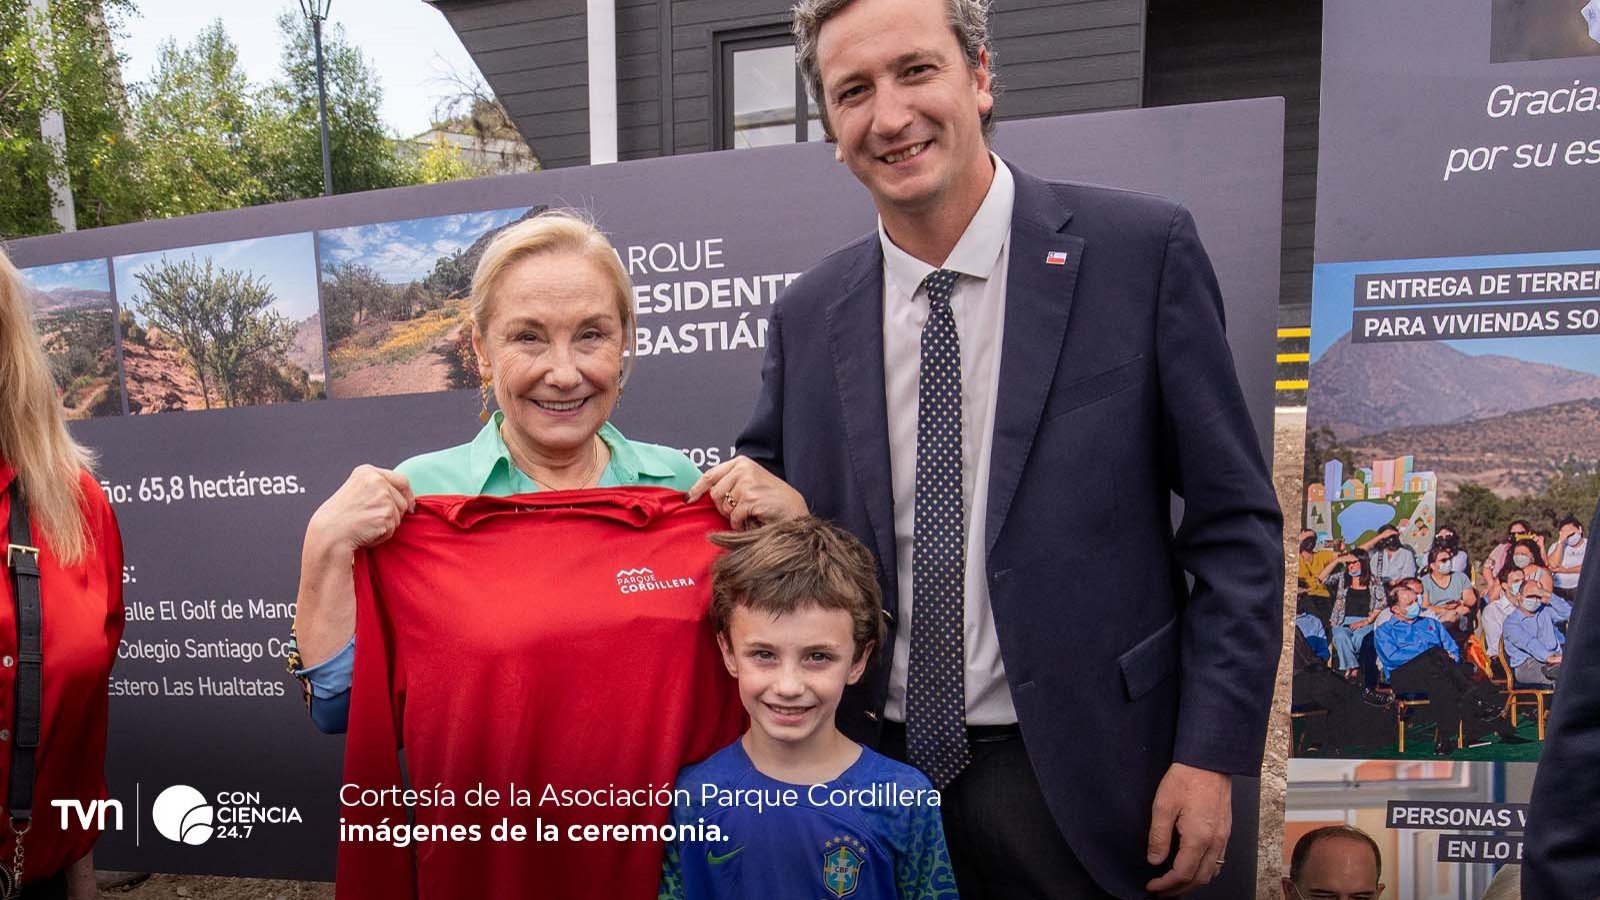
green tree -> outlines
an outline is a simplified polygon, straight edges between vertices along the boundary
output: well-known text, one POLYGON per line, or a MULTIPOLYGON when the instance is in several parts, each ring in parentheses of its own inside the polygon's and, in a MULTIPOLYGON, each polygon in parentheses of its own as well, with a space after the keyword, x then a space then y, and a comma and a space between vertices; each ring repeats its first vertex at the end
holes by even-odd
POLYGON ((151 324, 174 336, 191 362, 200 381, 205 405, 210 408, 213 389, 225 407, 262 399, 251 387, 262 389, 273 384, 273 376, 281 368, 295 332, 294 324, 270 307, 276 299, 266 281, 241 270, 215 269, 209 257, 202 267, 190 259, 174 263, 163 257, 159 263, 134 275, 142 294, 135 307, 151 324))
MULTIPOLYGON (((322 195, 323 187, 315 56, 311 32, 301 15, 287 9, 276 20, 284 42, 281 58, 281 77, 263 91, 256 108, 255 135, 261 186, 253 202, 274 202, 322 195)), ((379 114, 382 98, 381 86, 359 50, 348 42, 342 25, 323 28, 323 47, 334 192, 345 193, 416 183, 415 168, 401 159, 394 141, 384 129, 379 114)))
POLYGON ((437 134, 434 140, 422 153, 416 161, 417 181, 426 184, 439 183, 473 177, 478 174, 463 159, 460 149, 447 141, 443 134, 437 134))
POLYGON ((1560 468, 1539 493, 1528 497, 1526 502, 1516 505, 1519 512, 1533 523, 1535 529, 1553 536, 1558 521, 1571 514, 1586 524, 1600 497, 1600 472, 1596 471, 1595 463, 1590 462, 1570 462, 1560 468))
POLYGON ((388 305, 391 288, 374 269, 357 262, 324 263, 321 293, 323 305, 325 334, 330 345, 347 339, 370 314, 377 314, 388 305))
POLYGON ((1472 482, 1465 482, 1438 503, 1437 522, 1440 527, 1449 526, 1454 527, 1462 545, 1474 561, 1482 561, 1503 536, 1508 520, 1507 504, 1488 488, 1472 482))
POLYGON ((237 49, 219 20, 215 20, 182 50, 170 39, 161 46, 154 78, 134 88, 136 128, 144 140, 144 172, 152 214, 161 217, 240 207, 261 191, 252 152, 258 118, 253 91, 239 62, 237 49))
POLYGON ((470 292, 471 282, 477 259, 469 259, 467 249, 459 249, 447 255, 439 257, 423 282, 424 286, 432 292, 442 297, 451 298, 466 297, 470 292))
POLYGON ((52 108, 62 113, 66 134, 65 159, 79 228, 138 221, 149 214, 139 176, 139 152, 128 135, 126 102, 110 37, 122 15, 135 11, 131 0, 51 0, 49 18, 37 17, 24 0, 0 3, 0 235, 12 236, 55 232, 58 228, 51 214, 50 174, 55 168, 55 155, 40 133, 41 112, 52 108))

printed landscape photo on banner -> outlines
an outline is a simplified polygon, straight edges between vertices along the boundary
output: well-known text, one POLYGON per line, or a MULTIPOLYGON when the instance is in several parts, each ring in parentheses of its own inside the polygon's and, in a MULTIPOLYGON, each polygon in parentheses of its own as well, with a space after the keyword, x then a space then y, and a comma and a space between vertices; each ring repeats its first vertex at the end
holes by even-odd
POLYGON ((330 395, 342 398, 418 393, 478 387, 477 369, 470 342, 470 293, 472 274, 487 244, 504 228, 544 210, 539 206, 395 221, 317 232, 321 264, 320 283, 331 367, 330 395))
POLYGON ((1321 264, 1315 270, 1303 518, 1296 617, 1295 750, 1300 756, 1447 757, 1464 760, 1537 761, 1553 696, 1558 691, 1565 632, 1588 544, 1585 528, 1600 491, 1600 252, 1321 264))
POLYGON ((102 258, 21 269, 25 283, 30 289, 36 324, 69 419, 120 415, 123 411, 115 335, 117 310, 111 295, 107 264, 102 258))
POLYGON ((129 410, 132 414, 239 407, 317 399, 325 396, 322 320, 318 309, 312 236, 307 232, 115 257, 113 264, 117 297, 122 309, 122 349, 129 410))
POLYGON ((1491 62, 1497 63, 1593 56, 1600 56, 1600 0, 1493 0, 1491 27, 1491 62))
POLYGON ((1378 880, 1386 886, 1381 897, 1409 900, 1457 900, 1482 897, 1492 876, 1481 863, 1503 865, 1521 860, 1523 831, 1534 766, 1497 767, 1487 762, 1455 762, 1446 760, 1294 759, 1289 762, 1283 846, 1285 872, 1290 869, 1292 851, 1306 834, 1331 827, 1354 828, 1373 840, 1380 860, 1378 880))

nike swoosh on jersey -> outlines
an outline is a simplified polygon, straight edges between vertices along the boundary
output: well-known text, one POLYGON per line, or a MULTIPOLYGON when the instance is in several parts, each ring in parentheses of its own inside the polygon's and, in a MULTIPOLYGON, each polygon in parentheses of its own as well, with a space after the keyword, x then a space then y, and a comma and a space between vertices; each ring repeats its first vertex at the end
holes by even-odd
POLYGON ((714 866, 725 863, 740 853, 745 847, 742 845, 727 853, 720 855, 715 854, 712 850, 708 849, 706 853, 706 857, 707 863, 714 866))

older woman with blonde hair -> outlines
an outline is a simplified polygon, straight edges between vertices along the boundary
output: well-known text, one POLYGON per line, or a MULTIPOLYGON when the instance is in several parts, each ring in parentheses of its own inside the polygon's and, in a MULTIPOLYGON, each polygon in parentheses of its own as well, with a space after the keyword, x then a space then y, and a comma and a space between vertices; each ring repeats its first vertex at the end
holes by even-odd
MULTIPOLYGON (((661 763, 662 747, 691 746, 716 733, 726 744, 743 725, 735 687, 718 668, 704 612, 709 598, 647 595, 616 609, 603 597, 584 602, 566 595, 571 586, 540 581, 535 571, 565 539, 567 524, 516 532, 527 552, 492 556, 436 577, 442 594, 462 590, 465 597, 421 639, 403 647, 390 628, 412 635, 440 609, 438 598, 403 608, 392 626, 376 621, 378 600, 358 600, 357 581, 381 565, 372 555, 408 553, 415 533, 442 513, 428 495, 505 496, 599 488, 690 488, 700 472, 680 450, 627 439, 608 421, 629 376, 635 328, 632 286, 612 245, 590 221, 570 211, 550 211, 509 226, 488 245, 473 277, 471 338, 482 382, 482 428, 471 442, 410 458, 391 471, 363 465, 312 515, 304 542, 296 625, 299 656, 290 665, 302 679, 313 719, 325 731, 352 731, 346 746, 346 781, 368 777, 369 711, 387 703, 407 737, 408 777, 483 779, 485 768, 506 767, 557 788, 636 787, 629 779, 661 763), (424 668, 437 674, 425 684, 434 705, 417 699, 423 688, 375 694, 371 678, 409 679, 424 668), (357 658, 356 619, 372 615, 372 654, 385 654, 377 669, 357 658), (519 746, 480 746, 495 727, 510 727, 519 746), (594 784, 562 784, 557 772, 580 772, 594 784), (643 729, 651 738, 637 742, 620 737, 643 729), (448 710, 444 722, 417 709, 448 710)), ((467 884, 521 879, 527 866, 539 867, 544 890, 555 896, 562 878, 582 878, 620 890, 631 872, 653 889, 660 858, 641 861, 637 848, 591 843, 583 873, 572 873, 574 848, 528 848, 512 861, 487 846, 475 855, 418 848, 417 884, 421 895, 469 891, 467 884), (570 858, 540 863, 536 854, 559 849, 570 858)), ((339 891, 371 896, 410 888, 378 885, 387 867, 366 864, 346 872, 346 846, 341 852, 339 891)), ((680 509, 710 530, 725 527, 725 519, 656 490, 646 502, 680 509)), ((805 510, 800 498, 775 492, 749 501, 788 515, 805 510)), ((452 526, 426 544, 431 555, 440 541, 467 547, 476 537, 452 526)), ((667 784, 688 758, 666 760, 653 780, 667 784)), ((616 492, 596 492, 574 503, 618 503, 616 492)), ((620 534, 620 567, 638 566, 620 534)), ((534 891, 533 884, 494 884, 497 892, 534 891)), ((710 554, 703 537, 689 549, 710 554)), ((470 551, 444 551, 457 561, 470 551)))
POLYGON ((9 827, 0 829, 0 888, 19 884, 24 899, 97 897, 91 856, 98 830, 71 823, 65 829, 51 802, 70 799, 86 805, 105 796, 104 763, 107 737, 108 681, 123 627, 121 539, 111 507, 90 471, 95 458, 68 433, 58 391, 33 324, 28 296, 17 268, 0 252, 0 521, 7 529, 3 602, 0 606, 0 695, 16 699, 0 713, 0 782, 7 786, 9 827))
MULTIPOLYGON (((473 275, 471 312, 472 344, 480 373, 483 427, 471 442, 406 459, 391 471, 364 464, 313 514, 304 540, 295 628, 297 652, 289 667, 301 680, 314 723, 325 732, 344 731, 354 643, 354 598, 351 567, 356 550, 386 541, 419 495, 442 494, 506 496, 531 492, 634 485, 689 489, 701 473, 680 450, 627 439, 608 421, 632 368, 636 321, 631 282, 610 242, 587 217, 570 210, 550 210, 508 227, 488 245, 473 275)), ((797 491, 746 498, 775 519, 805 512, 797 491)))

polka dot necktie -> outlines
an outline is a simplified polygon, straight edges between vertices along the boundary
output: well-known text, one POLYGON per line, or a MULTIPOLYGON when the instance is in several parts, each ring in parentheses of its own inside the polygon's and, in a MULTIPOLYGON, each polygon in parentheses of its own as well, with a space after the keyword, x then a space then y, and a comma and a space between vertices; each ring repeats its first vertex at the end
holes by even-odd
POLYGON ((943 789, 971 760, 965 729, 964 667, 964 630, 965 532, 962 499, 961 378, 959 340, 950 304, 958 273, 941 269, 930 273, 922 283, 930 301, 929 316, 921 331, 913 542, 911 642, 906 704, 908 761, 928 775, 935 786, 943 789))

